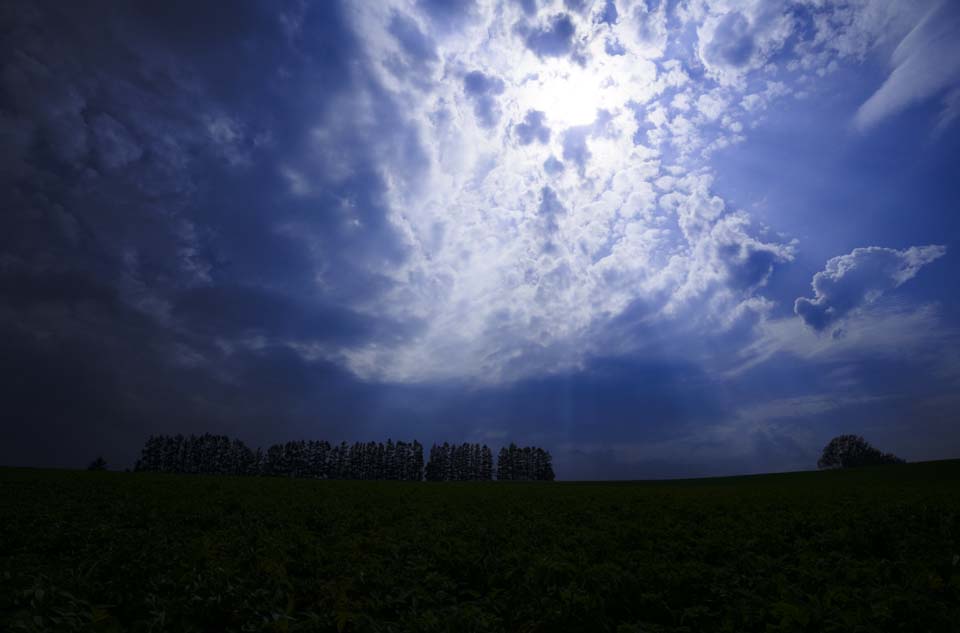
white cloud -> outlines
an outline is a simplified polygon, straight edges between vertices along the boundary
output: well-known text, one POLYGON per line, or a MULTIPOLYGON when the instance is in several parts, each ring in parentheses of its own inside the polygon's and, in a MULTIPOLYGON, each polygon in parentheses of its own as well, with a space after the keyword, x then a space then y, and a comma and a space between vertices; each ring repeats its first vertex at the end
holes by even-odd
POLYGON ((700 113, 709 120, 716 120, 725 110, 727 106, 726 100, 720 97, 708 93, 700 96, 697 101, 697 107, 700 113))
MULTIPOLYGON (((756 112, 790 94, 789 75, 781 75, 775 55, 811 57, 783 73, 815 71, 850 53, 828 48, 849 30, 874 29, 858 36, 865 43, 879 39, 873 18, 863 18, 867 4, 803 34, 810 42, 794 51, 785 48, 799 26, 783 2, 695 2, 676 11, 679 31, 669 29, 665 2, 651 13, 644 2, 621 7, 617 25, 594 23, 590 12, 570 14, 570 55, 535 55, 523 33, 554 18, 545 13, 534 18, 515 9, 503 14, 496 3, 478 2, 471 19, 435 34, 436 53, 426 71, 429 83, 396 69, 398 12, 412 16, 401 34, 426 51, 411 25, 426 28, 431 18, 406 2, 360 5, 354 12, 375 72, 425 151, 423 172, 410 171, 406 145, 385 133, 377 140, 379 165, 389 186, 385 198, 398 231, 407 236, 410 255, 401 266, 383 270, 393 285, 386 301, 376 306, 386 317, 417 320, 424 326, 416 337, 391 345, 341 349, 333 353, 360 376, 400 381, 471 377, 473 380, 499 381, 576 366, 595 348, 597 332, 635 305, 644 305, 645 319, 668 329, 681 322, 699 337, 765 320, 771 303, 760 294, 774 268, 793 259, 794 244, 760 237, 748 213, 732 207, 713 191, 713 176, 704 159, 718 149, 743 140, 756 112), (478 122, 476 94, 469 94, 463 82, 468 73, 479 72, 497 86, 497 115, 478 122), (670 38, 697 33, 694 43, 708 74, 722 85, 691 80, 688 71, 698 60, 667 57, 681 43, 670 38), (532 111, 544 113, 538 121, 551 132, 535 142, 517 143, 516 130, 532 111), (557 203, 544 215, 544 191, 557 203), (621 43, 615 54, 607 54, 610 37, 621 43), (528 30, 515 28, 517 20, 528 20, 528 30), (563 158, 564 170, 549 160, 563 158), (821 30, 830 29, 831 38, 821 38, 821 30)), ((350 168, 327 150, 342 143, 345 128, 376 128, 376 97, 360 92, 330 110, 349 113, 350 123, 334 116, 314 131, 314 165, 289 164, 285 172, 294 193, 310 191, 311 173, 347 175, 350 168)), ((844 51, 861 50, 847 41, 844 51)))
POLYGON ((930 11, 903 39, 894 51, 891 61, 893 69, 886 81, 857 111, 855 122, 860 130, 865 131, 913 104, 926 100, 960 83, 960 12, 954 2, 942 1, 930 11))
POLYGON ((960 376, 960 367, 955 354, 943 354, 946 349, 956 350, 960 344, 959 333, 944 325, 936 305, 924 305, 914 308, 896 304, 882 306, 878 305, 867 311, 859 311, 848 316, 842 329, 833 336, 822 336, 796 318, 784 318, 764 321, 759 325, 757 338, 740 352, 740 363, 730 370, 729 375, 737 375, 764 363, 776 355, 784 354, 826 366, 836 366, 843 363, 866 360, 909 358, 940 377, 956 381, 960 376))
POLYGON ((764 67, 773 54, 781 50, 794 30, 796 25, 786 3, 778 0, 766 0, 761 2, 719 1, 704 4, 705 19, 698 27, 698 53, 711 75, 724 84, 744 85, 748 73, 764 67))
POLYGON ((874 302, 887 291, 898 287, 915 276, 922 267, 946 254, 945 246, 931 245, 900 250, 878 247, 856 248, 849 254, 833 258, 828 261, 824 270, 815 274, 811 285, 814 291, 814 299, 798 298, 795 304, 795 312, 806 324, 820 332, 863 305, 874 302))
POLYGON ((934 131, 935 135, 939 135, 957 120, 960 115, 960 88, 951 91, 945 98, 943 105, 943 109, 938 119, 936 127, 934 131))

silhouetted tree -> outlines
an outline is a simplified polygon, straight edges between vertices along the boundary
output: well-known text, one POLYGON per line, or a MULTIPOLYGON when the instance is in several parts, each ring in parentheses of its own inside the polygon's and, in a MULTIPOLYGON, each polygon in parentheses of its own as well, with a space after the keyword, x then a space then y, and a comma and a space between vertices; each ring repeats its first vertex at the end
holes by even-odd
POLYGON ((87 467, 87 471, 105 471, 106 469, 107 463, 102 456, 98 456, 97 458, 90 463, 87 467))
POLYGON ((552 466, 552 457, 549 452, 541 448, 536 448, 534 455, 534 479, 540 481, 552 481, 556 478, 552 466))
POLYGON ((435 443, 431 448, 429 454, 429 458, 425 467, 425 479, 428 481, 440 481, 441 479, 439 452, 438 446, 435 443))
POLYGON ((406 465, 405 480, 420 481, 423 479, 424 465, 424 458, 423 447, 416 439, 409 448, 409 452, 405 460, 406 465))
POLYGON ((502 446, 498 454, 496 473, 497 480, 513 480, 511 466, 512 461, 509 449, 502 446))
MULTIPOLYGON (((445 443, 441 445, 434 444, 431 448, 426 468, 426 480, 431 481, 466 481, 491 480, 493 472, 492 453, 487 445, 464 443, 460 445, 451 445, 445 443)), ((419 471, 422 467, 422 447, 415 441, 415 468, 419 471)))
POLYGON ((488 446, 483 445, 481 449, 479 472, 479 480, 488 481, 493 478, 493 461, 492 452, 488 446))
POLYGON ((903 460, 890 453, 884 453, 870 445, 863 437, 850 434, 835 437, 825 446, 817 463, 819 469, 847 468, 871 465, 905 463, 903 460))
POLYGON ((516 480, 553 481, 555 477, 552 466, 552 459, 549 453, 542 448, 529 446, 525 447, 518 447, 512 443, 507 447, 501 448, 498 458, 497 475, 497 480, 516 480))

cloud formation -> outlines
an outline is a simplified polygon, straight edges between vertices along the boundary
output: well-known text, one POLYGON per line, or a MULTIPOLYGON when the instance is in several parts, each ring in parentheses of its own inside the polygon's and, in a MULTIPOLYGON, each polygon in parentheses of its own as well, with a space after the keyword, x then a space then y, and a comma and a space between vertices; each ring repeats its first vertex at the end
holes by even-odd
POLYGON ((529 110, 525 116, 523 122, 515 126, 515 131, 518 141, 523 145, 529 145, 535 141, 544 144, 549 143, 551 130, 544 124, 545 118, 545 112, 534 110, 529 110))
MULTIPOLYGON (((749 143, 768 116, 831 89, 831 73, 855 72, 884 45, 904 40, 896 64, 931 58, 924 38, 947 45, 914 3, 688 1, 445 2, 440 0, 292 3, 240 0, 226 15, 214 5, 133 3, 96 13, 79 4, 15 2, 1 14, 0 133, 6 150, 0 160, 5 212, 0 218, 0 357, 7 373, 26 377, 0 388, 15 417, 39 421, 18 431, 13 455, 51 429, 69 435, 67 418, 92 434, 81 447, 90 451, 116 433, 136 445, 148 431, 235 430, 253 442, 296 436, 344 438, 423 431, 422 439, 534 438, 560 448, 579 441, 581 473, 602 472, 611 454, 625 469, 661 449, 678 460, 685 450, 733 469, 729 456, 773 450, 796 456, 794 436, 744 424, 724 395, 731 358, 767 363, 777 349, 810 360, 783 340, 801 340, 808 349, 860 345, 872 325, 855 309, 910 277, 938 253, 928 249, 846 255, 814 279, 814 297, 797 301, 799 318, 777 319, 797 294, 789 269, 810 242, 783 229, 783 211, 738 194, 729 184, 729 148, 749 143), (822 329, 842 318, 849 333, 843 340, 818 337, 803 322, 822 329)), ((944 85, 943 129, 954 115, 955 93, 944 85)), ((886 318, 885 335, 908 321, 909 314, 886 318)), ((772 389, 736 385, 747 400, 772 389)))
POLYGON ((569 14, 560 13, 553 16, 543 25, 530 27, 522 23, 517 26, 517 31, 522 37, 526 47, 540 57, 560 57, 568 54, 573 50, 576 28, 569 14))
POLYGON ((813 300, 803 297, 797 298, 794 307, 795 312, 808 326, 820 332, 861 306, 874 302, 886 292, 900 286, 914 277, 922 267, 943 256, 947 252, 944 246, 931 245, 900 250, 878 247, 857 248, 848 254, 832 258, 828 261, 824 270, 815 274, 811 285, 814 291, 813 300))
MULTIPOLYGON (((911 105, 924 101, 960 84, 960 8, 953 2, 944 0, 937 3, 903 39, 894 51, 891 59, 892 71, 881 87, 857 110, 855 122, 859 130, 866 131, 911 105)), ((949 101, 944 111, 949 111, 949 101)))
POLYGON ((474 103, 474 112, 480 125, 486 128, 494 127, 500 118, 500 110, 496 100, 497 95, 503 94, 504 88, 504 82, 497 77, 485 75, 483 72, 475 70, 466 74, 463 83, 466 94, 474 103))

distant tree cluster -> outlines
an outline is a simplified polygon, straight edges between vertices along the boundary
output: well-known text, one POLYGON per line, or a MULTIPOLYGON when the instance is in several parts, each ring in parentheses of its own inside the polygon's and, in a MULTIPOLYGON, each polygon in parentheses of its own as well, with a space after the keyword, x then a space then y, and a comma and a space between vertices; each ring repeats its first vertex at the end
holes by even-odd
POLYGON ((441 445, 434 444, 431 448, 425 472, 427 481, 490 481, 493 477, 493 455, 489 447, 485 445, 464 443, 460 445, 451 445, 445 442, 441 445))
POLYGON ((231 440, 228 436, 205 434, 201 435, 150 436, 142 449, 140 459, 136 462, 134 470, 198 474, 214 474, 237 475, 258 474, 258 456, 239 440, 231 440))
POLYGON ((281 476, 329 479, 389 480, 420 481, 423 474, 423 447, 417 440, 411 443, 389 440, 385 443, 374 442, 332 445, 325 441, 295 441, 270 446, 260 459, 262 475, 281 476))
POLYGON ((147 440, 134 470, 143 471, 197 474, 254 475, 330 479, 383 479, 420 481, 423 475, 423 448, 419 442, 388 441, 384 444, 375 442, 332 445, 325 441, 295 441, 272 445, 266 451, 249 449, 243 442, 218 435, 205 434, 200 436, 152 436, 147 440))
MULTIPOLYGON (((431 481, 490 481, 494 475, 493 453, 488 446, 474 443, 432 445, 425 468, 423 446, 418 442, 389 441, 331 445, 325 441, 293 441, 271 445, 265 450, 252 450, 241 441, 222 435, 209 434, 184 436, 179 435, 153 435, 148 438, 134 467, 138 471, 190 474, 248 475, 327 479, 431 481)), ((496 478, 500 480, 522 480, 553 481, 554 477, 550 453, 540 447, 510 445, 499 451, 496 478)))
POLYGON ((107 469, 107 464, 102 456, 99 456, 87 465, 87 471, 103 471, 107 469))
POLYGON ((870 445, 863 437, 855 435, 842 435, 834 438, 825 446, 817 464, 818 468, 823 469, 848 468, 872 465, 905 463, 904 460, 890 453, 884 453, 870 445))
POLYGON ((497 479, 514 481, 523 480, 546 481, 553 481, 555 477, 552 465, 552 459, 550 453, 540 448, 531 446, 519 447, 512 443, 507 447, 501 448, 498 456, 497 479))

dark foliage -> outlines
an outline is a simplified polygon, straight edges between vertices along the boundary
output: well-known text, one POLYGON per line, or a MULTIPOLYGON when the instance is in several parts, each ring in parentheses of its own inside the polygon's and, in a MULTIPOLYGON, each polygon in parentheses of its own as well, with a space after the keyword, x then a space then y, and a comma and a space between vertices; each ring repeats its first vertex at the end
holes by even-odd
POLYGON ((863 437, 854 435, 842 435, 834 438, 825 446, 817 464, 819 469, 844 468, 888 464, 905 463, 903 460, 890 453, 884 453, 870 445, 863 437))
POLYGON ((426 481, 487 481, 493 478, 493 461, 492 452, 489 447, 485 445, 465 443, 461 445, 452 445, 445 443, 441 445, 434 444, 431 448, 426 469, 426 481))
POLYGON ((325 441, 294 441, 269 446, 266 451, 249 449, 243 442, 223 436, 206 434, 199 436, 150 436, 134 469, 142 471, 190 474, 255 475, 323 479, 402 480, 420 481, 423 475, 423 448, 419 442, 388 441, 384 444, 375 442, 332 445, 325 441))
POLYGON ((507 447, 501 448, 498 457, 497 480, 526 481, 553 481, 555 477, 552 465, 552 458, 549 452, 537 447, 518 447, 512 443, 507 447))
POLYGON ((99 631, 224 631, 382 633, 534 633, 756 633, 955 632, 960 618, 960 461, 877 468, 676 482, 473 485, 165 475, 0 469, 0 630, 52 633, 99 631))
POLYGON ((98 457, 88 464, 87 469, 89 471, 106 471, 107 463, 102 456, 98 456, 98 457))
MULTIPOLYGON (((425 468, 423 446, 418 442, 374 442, 332 445, 325 441, 294 441, 269 446, 266 450, 251 450, 243 442, 220 435, 152 435, 146 442, 133 470, 139 471, 187 474, 252 475, 324 479, 431 481, 488 481, 494 478, 493 452, 488 446, 474 443, 433 445, 425 468)), ((512 444, 500 451, 500 462, 497 467, 497 478, 503 480, 528 480, 551 481, 555 478, 549 452, 537 447, 518 447, 512 444)))

